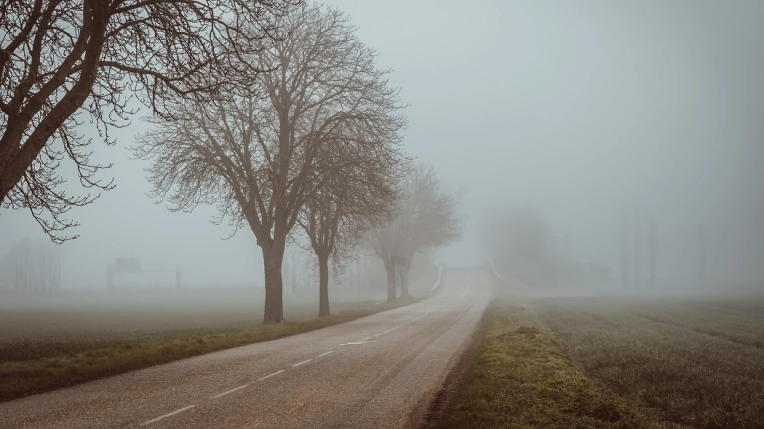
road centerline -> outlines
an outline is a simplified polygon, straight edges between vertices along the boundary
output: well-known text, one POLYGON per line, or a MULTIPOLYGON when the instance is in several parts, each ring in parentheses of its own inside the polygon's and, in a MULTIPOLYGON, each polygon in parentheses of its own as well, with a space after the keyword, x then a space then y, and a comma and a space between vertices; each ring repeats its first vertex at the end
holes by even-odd
POLYGON ((279 370, 275 372, 267 375, 263 377, 258 379, 258 381, 262 381, 269 378, 276 376, 286 371, 283 370, 279 370))
POLYGON ((163 415, 147 421, 141 424, 141 426, 147 425, 153 423, 154 423, 165 418, 175 415, 193 408, 197 405, 189 405, 189 406, 179 409, 169 413, 163 415))
POLYGON ((313 360, 312 359, 312 358, 292 365, 292 367, 296 367, 307 363, 313 360))
POLYGON ((211 399, 216 399, 234 392, 245 388, 249 386, 249 384, 245 384, 245 385, 240 386, 221 393, 211 397, 213 398, 211 399))

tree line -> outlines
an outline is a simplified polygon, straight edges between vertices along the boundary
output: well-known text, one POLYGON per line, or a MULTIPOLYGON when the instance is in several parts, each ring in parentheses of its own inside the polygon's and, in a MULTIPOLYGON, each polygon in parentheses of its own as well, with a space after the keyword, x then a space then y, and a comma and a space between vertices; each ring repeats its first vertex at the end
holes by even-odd
POLYGON ((398 91, 387 80, 391 71, 376 67, 376 51, 359 41, 348 18, 337 9, 291 1, 204 0, 200 1, 72 1, 26 4, 2 0, 1 22, 9 28, 0 59, 3 137, 0 141, 0 194, 4 207, 27 208, 56 243, 77 237, 62 233, 77 223, 63 218, 70 207, 92 203, 95 197, 70 197, 56 188, 64 181, 56 172, 64 157, 74 162, 83 185, 108 190, 114 185, 95 179, 96 171, 109 166, 93 165, 85 148, 91 143, 76 132, 83 114, 97 123, 107 144, 114 144, 108 132, 128 120, 127 100, 132 95, 152 109, 151 129, 139 137, 131 149, 137 158, 149 161, 148 176, 153 198, 167 203, 171 211, 190 211, 201 205, 214 205, 219 213, 214 222, 228 224, 233 232, 249 228, 262 251, 265 280, 265 323, 283 322, 282 266, 287 242, 303 236, 318 261, 320 316, 329 314, 329 269, 341 270, 355 248, 371 249, 385 263, 388 279, 388 302, 396 302, 398 278, 403 298, 408 296, 408 271, 415 253, 450 242, 460 235, 453 198, 440 191, 434 169, 413 161, 404 151, 402 132, 408 123, 398 91))

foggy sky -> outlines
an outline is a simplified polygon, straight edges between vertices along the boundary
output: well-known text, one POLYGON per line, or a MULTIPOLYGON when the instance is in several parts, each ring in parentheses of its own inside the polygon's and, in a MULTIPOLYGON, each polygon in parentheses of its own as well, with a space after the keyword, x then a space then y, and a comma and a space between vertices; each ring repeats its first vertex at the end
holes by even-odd
MULTIPOLYGON (((579 262, 594 261, 618 270, 617 226, 622 213, 654 218, 658 229, 658 277, 693 277, 695 264, 694 238, 701 227, 708 236, 709 278, 742 281, 764 278, 764 103, 764 25, 764 3, 757 1, 473 1, 415 1, 362 2, 330 1, 351 16, 362 42, 379 50, 378 66, 395 69, 390 84, 401 88, 410 123, 405 143, 409 153, 434 166, 447 191, 463 192, 461 209, 466 222, 464 240, 440 251, 440 258, 449 265, 477 265, 486 260, 475 227, 486 211, 532 205, 543 213, 553 233, 570 235, 572 256, 579 262)), ((63 287, 105 285, 105 267, 117 257, 136 256, 146 267, 183 269, 186 283, 262 282, 262 260, 252 232, 244 229, 227 242, 228 227, 209 224, 214 208, 200 208, 192 214, 170 213, 144 196, 150 189, 142 170, 147 164, 131 159, 127 148, 146 126, 137 116, 132 126, 119 131, 118 147, 95 146, 97 160, 116 163, 102 178, 114 176, 118 187, 87 207, 69 212, 82 225, 75 231, 82 237, 64 245, 63 287)), ((15 239, 45 237, 27 211, 2 211, 0 218, 0 256, 15 239)), ((83 192, 69 174, 71 192, 83 192)))

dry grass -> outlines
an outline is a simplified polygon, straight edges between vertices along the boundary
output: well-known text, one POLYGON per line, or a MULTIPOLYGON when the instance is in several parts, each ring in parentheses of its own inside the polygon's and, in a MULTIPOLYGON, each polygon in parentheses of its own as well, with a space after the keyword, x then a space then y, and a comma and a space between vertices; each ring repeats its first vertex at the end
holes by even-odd
POLYGON ((537 315, 570 350, 586 371, 616 391, 638 402, 660 410, 667 419, 702 429, 761 429, 764 419, 764 302, 688 302, 630 301, 608 298, 559 298, 536 301, 533 306, 537 315))
MULTIPOLYGON (((313 305, 291 305, 287 313, 288 323, 273 325, 260 325, 229 300, 225 300, 225 305, 217 305, 212 297, 195 297, 194 303, 208 301, 208 305, 192 305, 188 302, 149 306, 141 309, 132 305, 126 306, 124 300, 110 312, 90 303, 84 306, 51 305, 46 308, 32 307, 17 311, 2 310, 0 318, 0 402, 158 364, 238 346, 275 339, 345 322, 392 308, 386 304, 374 305, 369 301, 333 303, 333 316, 316 318, 313 305)), ((251 309, 254 305, 248 302, 245 306, 251 309)), ((259 316, 256 311, 249 310, 255 317, 259 316)))
POLYGON ((556 340, 539 325, 528 309, 503 299, 495 300, 489 309, 484 336, 472 368, 453 405, 440 420, 439 427, 450 428, 626 428, 671 427, 637 411, 623 400, 600 389, 596 383, 584 375, 565 354, 556 340))

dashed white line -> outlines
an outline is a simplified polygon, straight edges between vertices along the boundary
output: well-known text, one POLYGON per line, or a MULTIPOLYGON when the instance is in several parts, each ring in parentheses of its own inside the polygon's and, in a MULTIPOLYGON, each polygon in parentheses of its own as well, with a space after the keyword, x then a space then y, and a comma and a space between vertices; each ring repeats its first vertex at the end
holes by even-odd
POLYGON ((249 384, 245 384, 245 385, 240 386, 227 391, 221 393, 212 397, 212 399, 216 399, 229 394, 245 388, 249 386, 249 384))
POLYGON ((258 381, 262 381, 269 378, 273 377, 282 373, 286 371, 282 370, 280 370, 275 372, 258 379, 258 381))
POLYGON ((357 341, 355 342, 349 342, 341 344, 340 345, 340 346, 351 345, 358 345, 375 342, 377 341, 357 341))
POLYGON ((147 425, 158 421, 167 417, 169 417, 180 413, 188 410, 195 407, 195 405, 189 405, 189 406, 176 410, 170 413, 166 414, 145 422, 140 425, 144 426, 142 425, 147 425))
POLYGON ((292 365, 292 367, 296 367, 307 363, 311 361, 312 361, 312 359, 308 359, 306 360, 292 365))
POLYGON ((333 353, 333 351, 328 351, 326 352, 325 352, 317 356, 318 357, 322 357, 327 355, 331 353, 333 353))

